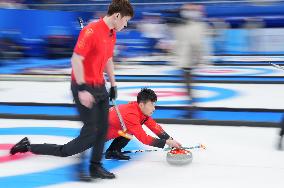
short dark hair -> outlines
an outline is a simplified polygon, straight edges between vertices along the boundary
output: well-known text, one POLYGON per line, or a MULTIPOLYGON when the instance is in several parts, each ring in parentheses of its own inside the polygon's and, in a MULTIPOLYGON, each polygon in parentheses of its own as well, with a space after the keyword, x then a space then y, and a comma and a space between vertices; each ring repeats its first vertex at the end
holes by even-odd
POLYGON ((120 13, 122 17, 127 16, 133 17, 134 15, 133 7, 132 6, 128 0, 112 0, 111 4, 109 5, 107 15, 110 16, 114 14, 115 13, 120 13))
POLYGON ((157 96, 153 90, 146 88, 142 88, 140 92, 138 93, 137 98, 137 103, 142 103, 140 102, 144 103, 149 102, 147 101, 156 102, 157 100, 157 96))

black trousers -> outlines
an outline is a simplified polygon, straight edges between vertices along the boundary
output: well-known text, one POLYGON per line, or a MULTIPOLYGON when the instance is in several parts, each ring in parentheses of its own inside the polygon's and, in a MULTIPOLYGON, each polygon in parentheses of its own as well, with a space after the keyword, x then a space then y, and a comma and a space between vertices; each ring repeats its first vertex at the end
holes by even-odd
POLYGON ((65 157, 80 153, 92 147, 92 152, 90 162, 93 163, 100 163, 102 156, 108 128, 109 97, 107 92, 105 86, 95 87, 88 87, 87 90, 94 96, 96 101, 93 105, 91 109, 84 106, 80 103, 78 96, 78 85, 72 82, 71 88, 74 99, 77 109, 79 113, 80 119, 83 123, 79 136, 72 140, 66 144, 62 145, 50 144, 31 144, 31 152, 35 154, 47 155, 51 155, 56 156, 65 157))
POLYGON ((128 139, 124 137, 120 136, 120 137, 115 138, 112 142, 108 149, 107 150, 107 151, 111 151, 115 150, 116 151, 120 151, 127 145, 130 140, 131 139, 128 139))
POLYGON ((192 104, 191 102, 192 106, 194 102, 194 99, 192 91, 192 85, 193 81, 192 70, 191 68, 183 68, 183 74, 184 80, 187 90, 187 92, 188 96, 192 99, 192 104))

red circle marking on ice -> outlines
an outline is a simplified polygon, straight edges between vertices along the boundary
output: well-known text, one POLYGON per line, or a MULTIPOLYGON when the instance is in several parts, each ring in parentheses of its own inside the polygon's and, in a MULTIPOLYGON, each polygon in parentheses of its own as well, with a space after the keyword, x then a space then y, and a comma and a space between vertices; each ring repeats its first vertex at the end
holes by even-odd
MULTIPOLYGON (((2 163, 16 160, 23 159, 32 155, 32 153, 28 152, 26 153, 25 153, 13 155, 0 156, 0 163, 2 163)), ((10 150, 10 148, 14 145, 12 144, 0 144, 0 150, 10 150)))
MULTIPOLYGON (((155 91, 156 95, 159 97, 170 97, 183 96, 187 96, 187 92, 183 92, 169 91, 155 91)), ((137 93, 131 93, 128 95, 135 97, 137 96, 137 93)))
POLYGON ((221 69, 219 70, 200 70, 200 72, 205 73, 234 73, 241 72, 237 70, 225 69, 221 69))

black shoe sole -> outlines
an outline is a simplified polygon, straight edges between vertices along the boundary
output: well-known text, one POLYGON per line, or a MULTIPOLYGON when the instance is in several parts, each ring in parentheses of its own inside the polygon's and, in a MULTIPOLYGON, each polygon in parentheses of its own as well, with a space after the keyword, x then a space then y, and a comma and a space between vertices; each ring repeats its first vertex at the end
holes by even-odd
POLYGON ((129 161, 131 159, 124 159, 110 158, 104 158, 107 160, 112 160, 125 161, 129 161))
POLYGON ((96 174, 97 175, 91 174, 91 177, 94 179, 99 179, 97 178, 104 179, 114 179, 115 177, 115 175, 111 176, 103 176, 96 174))

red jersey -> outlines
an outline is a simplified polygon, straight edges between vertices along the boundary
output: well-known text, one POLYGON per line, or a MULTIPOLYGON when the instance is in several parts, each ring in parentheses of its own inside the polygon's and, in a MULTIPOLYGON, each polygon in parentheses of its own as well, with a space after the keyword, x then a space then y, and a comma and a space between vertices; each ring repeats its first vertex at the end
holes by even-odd
MULTIPOLYGON (((165 146, 166 140, 170 138, 170 136, 162 129, 160 125, 155 122, 151 117, 144 115, 139 107, 137 102, 129 102, 131 103, 120 105, 118 107, 120 112, 127 129, 127 133, 134 135, 136 138, 144 144, 152 146, 157 147, 163 148, 165 146), (153 136, 147 135, 147 134, 142 127, 144 123, 151 131, 157 135, 160 139, 152 137, 153 136)), ((115 111, 114 107, 112 107, 109 111, 109 127, 107 136, 107 140, 113 139, 120 136, 119 134, 118 136, 118 131, 123 129, 122 128, 119 119, 115 111)))
MULTIPOLYGON (((116 34, 114 30, 110 30, 102 18, 99 21, 90 23, 82 29, 78 38, 74 51, 77 54, 84 57, 83 63, 84 73, 84 77, 86 84, 93 85, 103 85, 104 83, 103 73, 105 66, 109 59, 113 56, 113 52, 116 40, 116 34)), ((76 80, 74 74, 72 69, 72 80, 76 80)))

